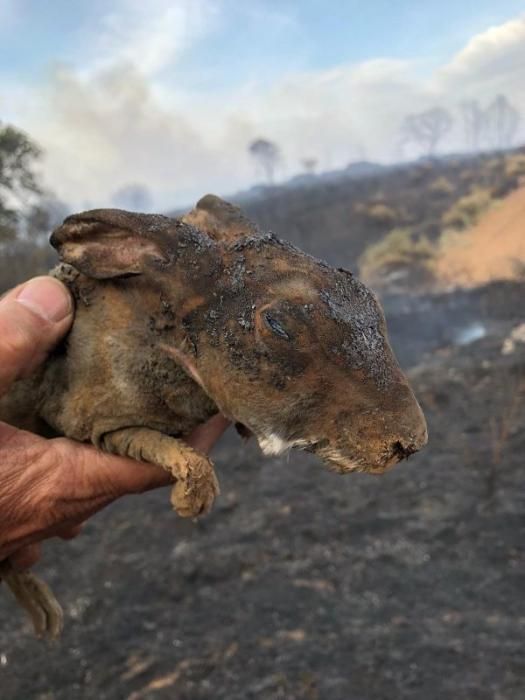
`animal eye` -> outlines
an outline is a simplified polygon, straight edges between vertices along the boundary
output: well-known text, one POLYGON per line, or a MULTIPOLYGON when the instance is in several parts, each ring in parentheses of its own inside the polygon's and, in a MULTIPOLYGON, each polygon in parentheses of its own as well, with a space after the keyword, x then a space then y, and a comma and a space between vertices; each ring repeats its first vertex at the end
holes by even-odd
POLYGON ((267 313, 264 315, 266 323, 273 333, 278 336, 287 340, 290 340, 290 336, 288 333, 279 322, 267 313))

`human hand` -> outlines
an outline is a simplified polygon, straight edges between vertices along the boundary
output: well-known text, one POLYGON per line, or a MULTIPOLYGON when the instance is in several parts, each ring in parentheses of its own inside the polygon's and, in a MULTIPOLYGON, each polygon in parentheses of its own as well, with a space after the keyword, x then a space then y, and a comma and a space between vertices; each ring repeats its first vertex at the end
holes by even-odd
MULTIPOLYGON (((139 493, 172 483, 170 475, 160 467, 106 454, 92 447, 61 438, 48 440, 0 422, 0 561, 8 556, 13 566, 20 569, 30 567, 40 556, 40 541, 55 536, 69 539, 78 533, 80 524, 92 515, 123 495, 139 493)), ((6 392, 13 382, 30 374, 46 357, 49 352, 69 329, 73 319, 73 305, 68 290, 58 281, 50 277, 39 277, 19 286, 0 299, 0 395, 6 392)), ((195 430, 186 442, 196 449, 207 453, 230 424, 223 416, 216 415, 195 430)))

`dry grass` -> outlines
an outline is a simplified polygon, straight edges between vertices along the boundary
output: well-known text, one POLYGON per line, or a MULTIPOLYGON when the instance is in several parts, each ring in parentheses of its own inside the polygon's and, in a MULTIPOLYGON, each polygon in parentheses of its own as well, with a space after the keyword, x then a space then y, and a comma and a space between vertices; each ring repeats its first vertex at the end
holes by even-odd
POLYGON ((444 176, 439 176, 432 182, 429 188, 430 192, 437 195, 447 195, 451 194, 454 190, 454 186, 452 182, 444 176))
POLYGON ((380 201, 370 201, 368 202, 358 202, 354 207, 355 213, 365 216, 372 224, 392 226, 399 220, 398 212, 393 208, 384 202, 380 201))
POLYGON ((378 288, 389 282, 396 273, 409 271, 413 272, 417 270, 425 276, 432 276, 433 261, 436 253, 435 247, 423 236, 415 237, 412 231, 408 228, 395 228, 387 236, 377 243, 368 247, 359 260, 359 272, 362 279, 372 286, 378 288))
POLYGON ((470 193, 458 199, 447 212, 443 215, 442 222, 446 228, 451 228, 460 230, 464 230, 474 225, 485 212, 490 208, 493 203, 492 195, 488 188, 478 187, 474 187, 470 193))
POLYGON ((506 160, 505 169, 505 175, 508 177, 521 177, 525 176, 525 154, 518 154, 513 156, 509 156, 506 160))
POLYGON ((525 186, 513 192, 483 216, 479 222, 468 231, 459 233, 449 229, 443 235, 440 242, 440 251, 436 263, 436 276, 448 285, 472 286, 496 279, 516 279, 525 262, 525 186))

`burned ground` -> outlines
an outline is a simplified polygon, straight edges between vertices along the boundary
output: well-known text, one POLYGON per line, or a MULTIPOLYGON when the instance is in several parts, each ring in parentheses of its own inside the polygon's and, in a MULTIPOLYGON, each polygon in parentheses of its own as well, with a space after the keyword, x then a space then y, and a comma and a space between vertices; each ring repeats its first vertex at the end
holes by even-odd
POLYGON ((517 343, 513 353, 502 354, 504 338, 523 318, 524 286, 496 284, 481 290, 409 301, 391 299, 386 305, 392 341, 428 417, 430 440, 428 448, 383 476, 352 475, 343 477, 324 471, 313 457, 300 453, 284 459, 263 459, 254 443, 243 444, 232 432, 214 453, 223 493, 211 515, 196 523, 183 521, 170 512, 167 492, 126 499, 90 521, 83 535, 70 543, 48 543, 40 572, 52 585, 66 608, 66 628, 62 641, 50 646, 32 639, 30 628, 5 593, 0 599, 0 684, 2 700, 141 699, 212 700, 363 700, 403 699, 517 700, 523 697, 525 612, 523 457, 525 450, 525 344, 517 343), (472 324, 484 329, 472 343, 460 332, 472 324))

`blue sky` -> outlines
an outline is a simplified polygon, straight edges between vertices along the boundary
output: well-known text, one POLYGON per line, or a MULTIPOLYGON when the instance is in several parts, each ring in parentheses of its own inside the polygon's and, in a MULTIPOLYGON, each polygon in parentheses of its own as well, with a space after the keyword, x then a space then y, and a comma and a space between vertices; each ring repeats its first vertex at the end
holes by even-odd
MULTIPOLYGON (((462 48, 469 38, 489 26, 499 24, 525 11, 523 0, 425 0, 370 0, 366 3, 359 0, 259 0, 244 2, 226 0, 215 5, 210 32, 205 32, 186 54, 180 65, 194 77, 200 71, 211 71, 217 86, 235 85, 256 78, 271 79, 283 71, 323 69, 343 63, 351 63, 379 57, 410 59, 417 57, 430 68, 462 48)), ((40 80, 54 63, 66 63, 80 67, 112 4, 111 0, 0 0, 0 76, 31 82, 40 80)), ((204 74, 201 78, 203 87, 208 87, 204 74)))
MULTIPOLYGON (((254 169, 246 153, 246 143, 260 135, 278 141, 283 154, 280 175, 283 179, 298 171, 303 156, 317 157, 320 168, 339 167, 360 156, 386 161, 399 158, 396 133, 404 113, 440 104, 455 112, 463 99, 478 99, 484 104, 502 90, 525 110, 523 90, 525 67, 525 3, 514 0, 440 0, 379 0, 336 2, 313 0, 89 0, 0 0, 0 119, 12 121, 29 132, 44 148, 43 174, 52 189, 70 201, 106 204, 110 188, 125 185, 127 180, 144 181, 153 189, 156 206, 185 201, 208 189, 224 192, 253 183, 254 169)), ((460 148, 461 137, 459 119, 444 149, 460 148)))

